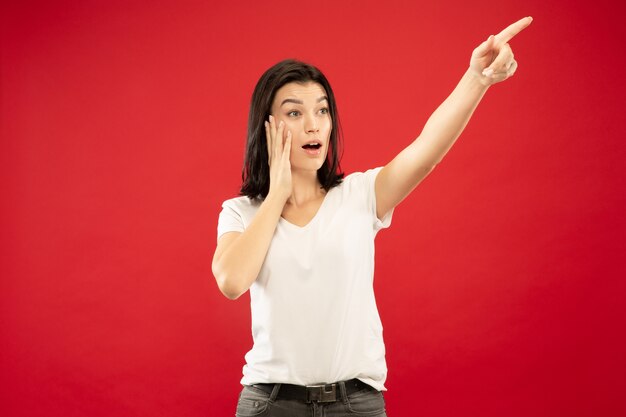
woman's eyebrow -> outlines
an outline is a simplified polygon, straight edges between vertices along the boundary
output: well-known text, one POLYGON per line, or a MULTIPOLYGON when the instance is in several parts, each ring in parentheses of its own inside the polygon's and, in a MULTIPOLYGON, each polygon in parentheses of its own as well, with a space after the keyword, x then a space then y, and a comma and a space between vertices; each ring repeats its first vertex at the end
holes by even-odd
MULTIPOLYGON (((284 104, 289 103, 300 104, 300 105, 304 104, 302 100, 287 98, 281 102, 281 108, 284 104)), ((317 99, 317 103, 320 103, 321 101, 328 100, 326 96, 323 96, 317 99)))

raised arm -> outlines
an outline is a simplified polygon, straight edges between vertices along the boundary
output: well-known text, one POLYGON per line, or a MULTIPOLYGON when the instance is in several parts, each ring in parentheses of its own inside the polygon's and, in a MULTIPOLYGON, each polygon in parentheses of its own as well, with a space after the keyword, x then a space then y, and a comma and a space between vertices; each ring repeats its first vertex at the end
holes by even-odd
POLYGON ((281 216, 284 206, 292 191, 291 168, 289 159, 291 147, 291 133, 284 134, 284 124, 282 120, 277 128, 274 117, 270 116, 270 122, 265 124, 270 168, 270 190, 251 222, 244 232, 232 232, 226 233, 219 238, 212 264, 212 270, 221 291, 228 299, 235 299, 244 294, 256 279, 264 262, 268 250, 276 227, 281 216))
POLYGON ((461 134, 486 91, 491 85, 506 80, 516 72, 517 65, 508 42, 532 22, 532 17, 526 17, 509 26, 497 35, 492 35, 475 49, 472 54, 469 67, 452 93, 436 110, 428 120, 418 138, 402 151, 380 171, 376 179, 377 214, 380 219, 390 210, 396 206, 426 177, 443 158, 461 134))

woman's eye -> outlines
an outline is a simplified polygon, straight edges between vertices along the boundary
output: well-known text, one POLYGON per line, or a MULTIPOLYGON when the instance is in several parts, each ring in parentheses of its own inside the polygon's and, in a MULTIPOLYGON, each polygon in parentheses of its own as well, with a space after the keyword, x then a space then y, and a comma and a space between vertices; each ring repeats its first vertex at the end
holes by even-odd
POLYGON ((328 108, 323 108, 319 111, 323 114, 328 114, 328 108))
POLYGON ((299 112, 297 111, 291 111, 287 114, 289 115, 287 116, 294 117, 298 116, 299 112))

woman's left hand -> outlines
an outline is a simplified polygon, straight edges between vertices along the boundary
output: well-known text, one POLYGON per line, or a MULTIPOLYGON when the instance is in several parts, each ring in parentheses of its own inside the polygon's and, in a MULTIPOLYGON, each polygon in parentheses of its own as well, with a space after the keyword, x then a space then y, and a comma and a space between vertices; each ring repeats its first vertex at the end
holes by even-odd
POLYGON ((526 17, 512 24, 496 35, 491 35, 486 41, 481 44, 473 51, 470 62, 470 70, 479 77, 483 85, 489 86, 505 80, 513 75, 517 68, 517 63, 514 59, 512 50, 508 43, 511 39, 532 23, 532 17, 526 17))

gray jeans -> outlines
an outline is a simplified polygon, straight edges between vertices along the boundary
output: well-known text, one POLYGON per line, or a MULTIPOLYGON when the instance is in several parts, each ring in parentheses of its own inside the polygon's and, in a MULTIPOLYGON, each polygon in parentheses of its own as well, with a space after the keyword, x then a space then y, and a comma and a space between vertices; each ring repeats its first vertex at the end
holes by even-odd
POLYGON ((304 401, 283 399, 279 398, 280 384, 276 384, 271 394, 253 386, 244 386, 239 398, 237 406, 236 417, 336 417, 353 416, 386 417, 384 397, 382 393, 373 388, 368 388, 346 395, 345 385, 340 381, 339 388, 342 397, 335 402, 325 403, 312 402, 308 404, 304 401))

